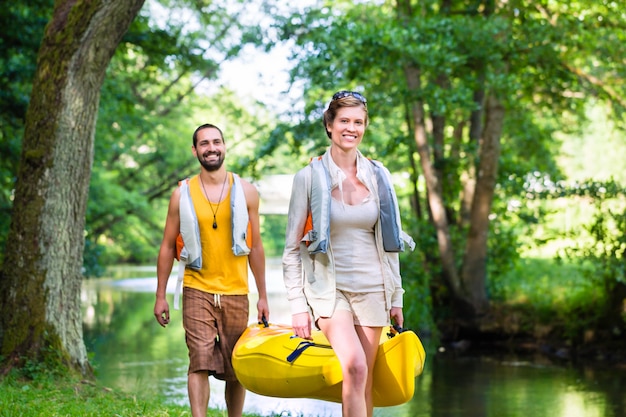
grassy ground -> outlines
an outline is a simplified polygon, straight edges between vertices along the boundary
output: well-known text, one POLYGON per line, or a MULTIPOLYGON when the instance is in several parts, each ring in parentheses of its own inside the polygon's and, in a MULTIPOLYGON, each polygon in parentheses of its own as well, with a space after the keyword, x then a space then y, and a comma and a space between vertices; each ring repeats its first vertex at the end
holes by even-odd
MULTIPOLYGON (((144 398, 115 391, 90 382, 74 378, 64 377, 39 376, 34 380, 12 375, 0 378, 0 417, 72 417, 76 416, 105 417, 173 417, 192 416, 188 407, 169 404, 162 398, 144 398)), ((221 417, 227 415, 225 410, 209 410, 208 417, 221 417)), ((244 414, 248 417, 254 417, 254 414, 244 414)))

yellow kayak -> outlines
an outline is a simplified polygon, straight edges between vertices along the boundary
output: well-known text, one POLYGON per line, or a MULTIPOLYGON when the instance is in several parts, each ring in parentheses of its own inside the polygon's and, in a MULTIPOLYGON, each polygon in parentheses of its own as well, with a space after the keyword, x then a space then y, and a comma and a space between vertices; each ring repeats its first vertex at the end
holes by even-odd
MULTIPOLYGON (((284 398, 311 398, 337 402, 341 402, 342 373, 339 362, 323 333, 318 330, 313 331, 313 340, 309 341, 294 337, 291 326, 270 324, 266 326, 262 324, 253 324, 246 329, 234 348, 232 362, 237 377, 245 388, 260 395, 284 398)), ((417 335, 409 330, 398 333, 391 327, 386 327, 382 334, 374 371, 373 402, 376 407, 397 405, 407 402, 413 397, 415 386, 415 378, 422 373, 425 359, 425 351, 417 335)))

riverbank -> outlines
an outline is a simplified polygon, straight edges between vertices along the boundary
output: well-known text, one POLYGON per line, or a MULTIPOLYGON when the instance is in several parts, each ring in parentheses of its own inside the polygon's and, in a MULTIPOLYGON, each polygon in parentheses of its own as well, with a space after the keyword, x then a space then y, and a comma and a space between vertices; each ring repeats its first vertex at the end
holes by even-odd
MULTIPOLYGON (((140 394, 129 394, 106 387, 94 382, 71 377, 51 376, 41 374, 32 379, 14 375, 0 377, 0 416, 15 417, 21 416, 36 417, 86 416, 95 417, 109 417, 113 416, 132 417, 190 417, 191 413, 188 407, 169 403, 164 398, 144 397, 140 394)), ((218 409, 210 409, 207 417, 223 417, 226 412, 218 409)), ((256 414, 243 413, 247 417, 260 417, 256 414)))
POLYGON ((552 361, 556 364, 574 364, 596 366, 608 366, 626 370, 626 340, 620 326, 605 323, 601 326, 586 325, 583 316, 570 320, 560 320, 552 315, 547 315, 529 306, 510 306, 494 303, 487 317, 483 319, 462 321, 440 321, 437 326, 440 331, 440 351, 461 355, 498 357, 504 354, 515 354, 528 357, 542 356, 546 360, 552 361))

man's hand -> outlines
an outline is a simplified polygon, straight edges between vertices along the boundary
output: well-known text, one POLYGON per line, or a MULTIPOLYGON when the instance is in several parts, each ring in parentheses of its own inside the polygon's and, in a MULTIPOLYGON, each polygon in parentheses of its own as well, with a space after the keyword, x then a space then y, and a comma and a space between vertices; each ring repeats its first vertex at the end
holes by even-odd
POLYGON ((155 317, 157 321, 162 327, 166 327, 169 322, 170 318, 169 311, 169 306, 165 298, 161 299, 157 299, 155 303, 154 312, 155 317))
POLYGON ((267 300, 264 298, 259 298, 257 302, 257 309, 258 313, 257 322, 259 323, 263 322, 263 318, 265 321, 269 322, 270 318, 270 314, 267 300))

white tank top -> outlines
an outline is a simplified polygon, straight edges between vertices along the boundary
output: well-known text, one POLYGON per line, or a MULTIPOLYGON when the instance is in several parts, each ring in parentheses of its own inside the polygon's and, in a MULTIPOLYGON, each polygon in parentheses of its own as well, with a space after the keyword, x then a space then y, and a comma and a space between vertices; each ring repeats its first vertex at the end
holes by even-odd
POLYGON ((375 242, 374 227, 379 218, 379 211, 374 199, 369 196, 360 204, 356 205, 345 204, 332 198, 330 216, 330 241, 335 263, 336 283, 338 289, 351 292, 375 292, 384 290, 381 263, 375 242))

